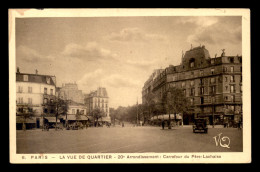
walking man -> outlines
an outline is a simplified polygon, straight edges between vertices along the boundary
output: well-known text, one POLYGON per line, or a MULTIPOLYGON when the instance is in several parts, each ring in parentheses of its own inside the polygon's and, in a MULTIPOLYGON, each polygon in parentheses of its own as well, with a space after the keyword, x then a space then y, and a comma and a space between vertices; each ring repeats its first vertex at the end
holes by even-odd
POLYGON ((162 122, 162 128, 164 131, 164 129, 165 124, 163 120, 162 122))

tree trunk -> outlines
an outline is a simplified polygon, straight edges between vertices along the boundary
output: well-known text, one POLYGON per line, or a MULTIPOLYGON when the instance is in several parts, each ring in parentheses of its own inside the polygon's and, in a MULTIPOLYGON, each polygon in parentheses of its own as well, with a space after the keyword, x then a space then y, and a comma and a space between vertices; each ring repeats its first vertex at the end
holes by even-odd
POLYGON ((171 129, 171 123, 170 114, 170 110, 169 112, 169 118, 168 125, 168 129, 171 129))
POLYGON ((57 130, 57 118, 58 116, 56 114, 56 121, 55 130, 57 130))

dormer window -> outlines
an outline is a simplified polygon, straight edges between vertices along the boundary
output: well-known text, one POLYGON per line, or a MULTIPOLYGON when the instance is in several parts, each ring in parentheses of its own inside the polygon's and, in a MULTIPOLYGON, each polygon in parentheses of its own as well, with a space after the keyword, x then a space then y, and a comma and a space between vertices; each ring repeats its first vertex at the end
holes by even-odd
POLYGON ((213 67, 211 70, 211 74, 214 74, 215 69, 213 67))
POLYGON ((192 69, 195 65, 195 59, 193 58, 191 58, 189 62, 190 69, 191 67, 192 69))
POLYGON ((229 59, 230 63, 234 63, 234 57, 230 57, 229 59))
POLYGON ((23 79, 24 81, 28 81, 28 75, 23 75, 23 79))
POLYGON ((50 84, 50 78, 48 76, 46 79, 47 84, 50 84))

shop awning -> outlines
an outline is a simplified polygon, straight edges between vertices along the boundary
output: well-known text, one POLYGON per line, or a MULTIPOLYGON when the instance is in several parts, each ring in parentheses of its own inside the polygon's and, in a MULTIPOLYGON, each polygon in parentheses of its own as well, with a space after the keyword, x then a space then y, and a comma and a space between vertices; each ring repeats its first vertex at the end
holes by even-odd
MULTIPOLYGON (((48 120, 48 122, 56 122, 56 117, 46 117, 44 118, 48 120)), ((58 120, 57 118, 57 122, 60 122, 59 118, 58 120)))
POLYGON ((25 118, 22 116, 16 116, 16 123, 24 123, 22 122, 29 123, 36 123, 36 121, 35 117, 23 119, 25 118))
MULTIPOLYGON (((160 115, 152 117, 151 120, 155 120, 160 119, 160 120, 164 119, 165 120, 169 119, 169 114, 163 114, 165 115, 160 115)), ((176 114, 176 119, 182 119, 182 116, 180 114, 176 114)), ((170 119, 175 119, 175 114, 170 114, 170 119)))
MULTIPOLYGON (((84 120, 88 120, 89 118, 88 117, 84 115, 80 115, 77 120, 76 115, 67 115, 67 120, 71 120, 75 121, 78 120, 79 121, 84 120)), ((66 117, 62 118, 65 120, 66 120, 66 117)))

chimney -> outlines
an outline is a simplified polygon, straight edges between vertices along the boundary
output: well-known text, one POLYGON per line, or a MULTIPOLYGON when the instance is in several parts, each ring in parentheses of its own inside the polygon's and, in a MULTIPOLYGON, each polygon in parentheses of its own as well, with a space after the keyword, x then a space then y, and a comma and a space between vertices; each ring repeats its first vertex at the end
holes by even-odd
POLYGON ((38 74, 38 70, 36 68, 35 73, 38 74))
POLYGON ((18 66, 17 69, 17 73, 20 73, 19 68, 18 66))

